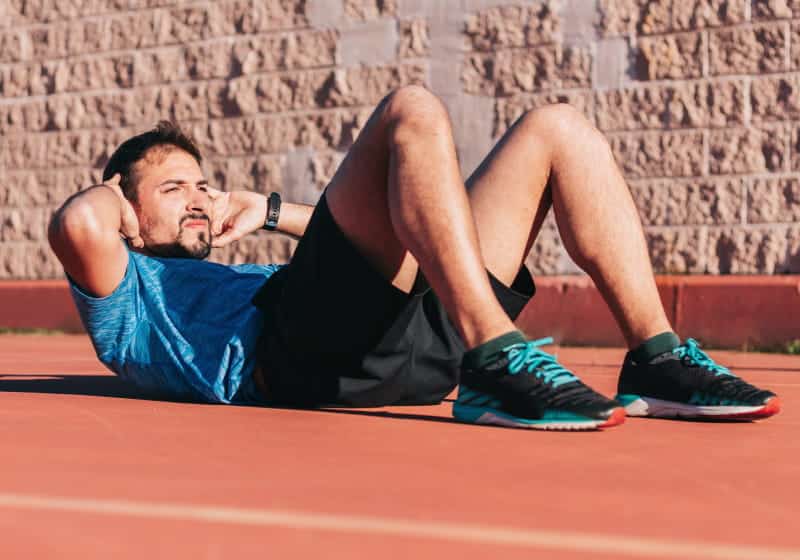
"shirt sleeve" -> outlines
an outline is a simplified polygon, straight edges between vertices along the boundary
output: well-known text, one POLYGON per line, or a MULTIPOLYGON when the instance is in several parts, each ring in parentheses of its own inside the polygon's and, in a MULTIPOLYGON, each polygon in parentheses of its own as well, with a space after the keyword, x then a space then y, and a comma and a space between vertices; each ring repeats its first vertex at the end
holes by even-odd
POLYGON ((139 290, 138 271, 135 260, 128 254, 128 262, 124 276, 117 288, 110 294, 104 297, 95 297, 87 293, 77 285, 73 279, 68 276, 71 292, 82 322, 92 341, 99 359, 104 363, 108 364, 121 356, 132 338, 139 321, 139 290))

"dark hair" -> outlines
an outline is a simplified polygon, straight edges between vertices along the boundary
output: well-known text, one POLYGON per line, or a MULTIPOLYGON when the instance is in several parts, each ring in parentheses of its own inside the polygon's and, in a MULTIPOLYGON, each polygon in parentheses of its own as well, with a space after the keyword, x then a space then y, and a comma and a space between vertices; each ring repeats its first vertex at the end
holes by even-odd
POLYGON ((137 179, 134 167, 136 163, 145 158, 148 152, 153 148, 180 149, 191 155, 200 165, 202 158, 199 150, 191 137, 182 131, 177 124, 163 119, 151 130, 130 138, 121 144, 111 156, 104 169, 102 177, 103 181, 109 180, 116 174, 121 174, 120 186, 127 199, 135 200, 137 179))

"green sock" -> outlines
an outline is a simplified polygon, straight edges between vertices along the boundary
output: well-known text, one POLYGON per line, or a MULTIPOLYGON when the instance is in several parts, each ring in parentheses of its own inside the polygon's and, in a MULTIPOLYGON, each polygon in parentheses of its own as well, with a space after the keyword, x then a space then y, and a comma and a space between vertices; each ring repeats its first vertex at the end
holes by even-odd
POLYGON ((673 332, 669 331, 653 336, 631 351, 631 356, 634 361, 638 363, 647 363, 655 357, 675 349, 681 342, 679 337, 673 332))
POLYGON ((490 340, 470 350, 464 354, 462 365, 470 369, 479 369, 494 360, 499 352, 504 348, 513 344, 521 343, 525 343, 526 339, 520 331, 515 330, 490 340))

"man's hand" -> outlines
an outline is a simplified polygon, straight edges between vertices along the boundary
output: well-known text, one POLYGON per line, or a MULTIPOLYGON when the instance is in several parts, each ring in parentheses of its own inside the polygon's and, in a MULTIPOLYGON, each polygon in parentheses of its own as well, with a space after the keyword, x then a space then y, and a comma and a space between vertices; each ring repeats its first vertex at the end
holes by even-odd
POLYGON ((124 195, 119 185, 120 175, 116 174, 109 180, 102 184, 110 189, 119 197, 121 214, 120 219, 120 233, 134 248, 141 248, 145 245, 140 235, 139 222, 134 210, 130 202, 124 195))
POLYGON ((212 188, 208 188, 209 195, 212 201, 210 216, 213 237, 212 246, 216 248, 225 246, 263 227, 266 217, 268 201, 264 195, 249 191, 241 191, 223 192, 212 188))

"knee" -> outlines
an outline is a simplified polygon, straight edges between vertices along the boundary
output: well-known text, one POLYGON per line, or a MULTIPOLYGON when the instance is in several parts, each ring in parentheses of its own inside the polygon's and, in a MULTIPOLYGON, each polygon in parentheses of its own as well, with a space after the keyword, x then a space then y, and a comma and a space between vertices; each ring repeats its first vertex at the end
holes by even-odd
POLYGON ((561 150, 579 147, 591 148, 594 152, 598 150, 610 152, 610 146, 606 137, 578 110, 572 106, 564 103, 558 103, 531 110, 522 115, 517 124, 525 133, 535 136, 538 142, 544 141, 549 143, 553 148, 561 150))
POLYGON ((451 133, 451 127, 447 109, 438 97, 422 86, 408 85, 397 89, 386 97, 383 117, 390 133, 390 138, 395 142, 402 142, 412 140, 419 135, 434 133, 451 133))

